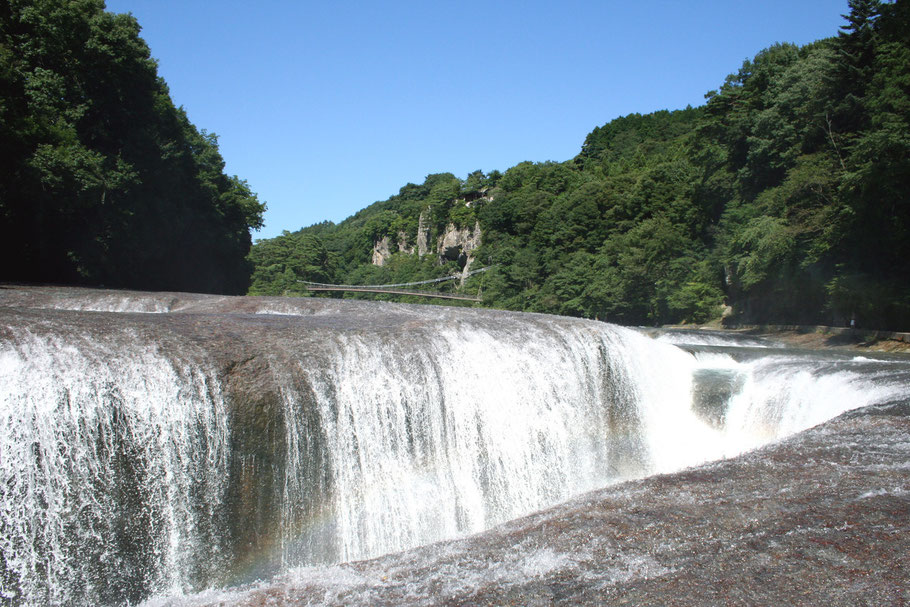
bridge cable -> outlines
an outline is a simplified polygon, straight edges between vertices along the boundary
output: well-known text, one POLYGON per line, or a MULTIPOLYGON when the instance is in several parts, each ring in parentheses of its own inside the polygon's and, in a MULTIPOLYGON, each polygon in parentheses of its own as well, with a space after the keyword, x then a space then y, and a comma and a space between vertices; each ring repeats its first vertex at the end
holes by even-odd
POLYGON ((466 274, 459 274, 428 280, 405 283, 370 285, 340 285, 299 280, 297 282, 318 287, 335 287, 340 289, 347 288, 395 288, 437 283, 469 277, 475 274, 484 272, 496 266, 494 265, 470 271, 466 274))

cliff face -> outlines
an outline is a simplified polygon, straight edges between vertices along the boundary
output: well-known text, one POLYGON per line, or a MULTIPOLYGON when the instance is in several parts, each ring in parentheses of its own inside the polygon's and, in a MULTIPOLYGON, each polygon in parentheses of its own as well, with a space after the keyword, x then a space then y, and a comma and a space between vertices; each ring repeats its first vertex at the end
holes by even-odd
POLYGON ((384 236, 383 238, 375 242, 372 253, 372 265, 383 267, 391 257, 390 246, 390 240, 388 236, 384 236))
MULTIPOLYGON (((372 254, 372 264, 378 266, 382 267, 388 262, 392 255, 391 244, 391 240, 389 236, 385 236, 374 243, 372 254)), ((407 234, 402 231, 398 231, 396 241, 397 251, 407 254, 414 254, 416 248, 412 245, 409 246, 407 234)))
POLYGON ((482 234, 479 222, 475 222, 473 229, 465 228, 458 228, 452 223, 447 224, 446 231, 437 239, 437 253, 442 261, 458 261, 466 273, 474 259, 473 253, 482 243, 482 234))
POLYGON ((419 217, 417 239, 417 246, 418 254, 422 257, 429 252, 430 232, 429 223, 426 216, 426 212, 421 212, 419 217))
MULTIPOLYGON (((452 223, 447 224, 446 229, 436 238, 436 245, 432 252, 438 256, 440 264, 449 261, 457 261, 466 274, 474 260, 474 251, 482 245, 482 231, 479 221, 470 228, 466 227, 458 228, 452 223)), ((431 232, 425 213, 421 213, 419 220, 416 242, 416 246, 408 242, 407 234, 400 231, 397 235, 396 244, 397 252, 411 255, 416 254, 422 257, 430 253, 431 232)), ((392 242, 390 236, 386 236, 374 242, 372 254, 372 264, 378 266, 384 266, 392 256, 392 242)))

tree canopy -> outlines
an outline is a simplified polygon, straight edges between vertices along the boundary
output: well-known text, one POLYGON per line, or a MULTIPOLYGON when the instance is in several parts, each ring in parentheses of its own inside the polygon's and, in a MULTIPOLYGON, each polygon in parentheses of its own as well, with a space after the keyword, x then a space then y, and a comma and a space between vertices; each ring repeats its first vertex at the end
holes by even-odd
POLYGON ((246 258, 251 244, 250 230, 261 227, 264 208, 245 181, 225 174, 216 135, 198 130, 174 104, 133 16, 106 12, 103 0, 10 0, 0 5, 0 158, 0 253, 5 261, 0 280, 96 284, 137 288, 242 293, 248 288, 250 269, 246 258))
MULTIPOLYGON (((727 305, 733 321, 846 324, 854 317, 859 326, 902 329, 910 327, 910 88, 910 3, 905 1, 849 0, 843 28, 832 37, 802 47, 779 43, 762 50, 706 96, 705 106, 621 117, 591 131, 577 156, 565 162, 521 163, 500 174, 430 175, 422 185, 408 184, 396 196, 374 204, 341 223, 312 226, 279 238, 325 247, 325 263, 289 266, 297 293, 306 294, 296 281, 318 275, 338 283, 398 282, 455 272, 449 261, 430 255, 421 258, 413 252, 422 218, 431 248, 447 225, 465 226, 480 222, 484 244, 474 253, 479 263, 497 265, 491 272, 468 279, 466 289, 483 288, 485 306, 598 318, 630 324, 701 322, 718 317, 727 305), (384 237, 405 243, 382 268, 371 264, 371 248, 384 237)), ((270 240, 254 245, 256 292, 279 292, 266 271, 287 259, 270 240)))

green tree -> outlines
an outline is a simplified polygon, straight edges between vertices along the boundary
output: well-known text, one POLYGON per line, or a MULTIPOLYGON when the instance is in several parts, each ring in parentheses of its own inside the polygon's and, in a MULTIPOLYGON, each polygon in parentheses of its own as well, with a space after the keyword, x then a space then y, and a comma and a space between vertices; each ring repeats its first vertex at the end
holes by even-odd
POLYGON ((400 252, 383 269, 369 266, 372 240, 362 237, 365 226, 382 226, 376 233, 416 235, 421 216, 431 249, 447 223, 470 228, 476 218, 483 232, 483 244, 474 257, 496 266, 483 277, 485 306, 603 318, 628 323, 703 322, 718 318, 723 301, 733 307, 732 322, 842 322, 848 308, 867 326, 903 328, 910 325, 908 290, 902 286, 910 272, 910 138, 910 5, 906 2, 850 1, 841 33, 802 47, 776 43, 748 60, 715 91, 708 92, 705 107, 624 116, 592 129, 576 157, 567 162, 522 162, 500 174, 475 171, 462 181, 447 173, 429 175, 422 185, 407 184, 396 196, 368 207, 337 226, 318 229, 331 256, 339 260, 337 278, 405 281, 447 269, 436 255, 427 255, 419 263, 400 252))
POLYGON ((328 251, 319 238, 308 234, 292 234, 286 231, 281 236, 262 241, 250 251, 249 259, 254 268, 249 294, 254 295, 272 295, 305 294, 307 289, 300 281, 331 283, 334 279, 333 264, 328 251))
POLYGON ((18 263, 3 265, 2 280, 71 282, 145 288, 232 292, 245 292, 250 278, 246 258, 251 242, 249 230, 261 227, 263 206, 243 180, 225 175, 215 136, 199 132, 173 104, 133 16, 105 13, 102 0, 17 0, 0 9, 0 150, 5 160, 0 169, 0 254, 18 263))

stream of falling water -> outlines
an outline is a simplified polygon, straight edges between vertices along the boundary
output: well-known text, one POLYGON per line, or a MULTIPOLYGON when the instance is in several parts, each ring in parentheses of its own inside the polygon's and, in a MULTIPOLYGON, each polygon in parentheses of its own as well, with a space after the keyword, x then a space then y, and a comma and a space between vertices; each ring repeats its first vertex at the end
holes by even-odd
POLYGON ((159 353, 155 345, 138 342, 130 349, 81 334, 66 339, 41 337, 20 329, 0 350, 0 546, 3 555, 0 589, 4 600, 28 605, 107 604, 140 599, 148 587, 178 592, 188 587, 192 579, 208 575, 219 563, 219 546, 214 514, 224 489, 227 454, 227 421, 219 388, 204 370, 159 353))

